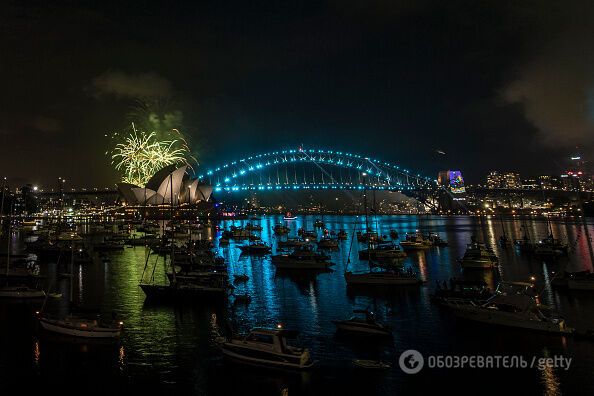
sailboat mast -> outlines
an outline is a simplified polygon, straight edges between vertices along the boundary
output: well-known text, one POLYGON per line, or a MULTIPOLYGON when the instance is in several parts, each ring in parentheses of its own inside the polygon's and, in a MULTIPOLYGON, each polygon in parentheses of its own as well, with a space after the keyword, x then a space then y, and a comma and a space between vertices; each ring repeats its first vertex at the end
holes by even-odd
POLYGON ((173 182, 172 177, 173 173, 170 173, 170 207, 171 229, 172 233, 171 240, 171 252, 170 263, 172 270, 172 282, 176 285, 176 273, 174 264, 175 238, 175 230, 173 218, 173 182))
POLYGON ((7 259, 6 270, 7 282, 8 280, 9 272, 11 243, 12 223, 12 218, 13 204, 11 201, 11 204, 8 223, 7 245, 7 259))

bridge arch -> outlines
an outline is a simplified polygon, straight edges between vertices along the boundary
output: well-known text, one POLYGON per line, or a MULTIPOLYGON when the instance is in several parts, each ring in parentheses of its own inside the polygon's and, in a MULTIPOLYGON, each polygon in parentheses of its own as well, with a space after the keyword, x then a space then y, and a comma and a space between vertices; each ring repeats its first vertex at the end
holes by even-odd
POLYGON ((429 188, 435 184, 433 180, 392 163, 366 156, 340 151, 306 148, 284 150, 268 152, 250 156, 218 166, 207 169, 205 173, 197 176, 203 181, 212 185, 215 191, 276 190, 321 189, 352 189, 407 190, 429 188))

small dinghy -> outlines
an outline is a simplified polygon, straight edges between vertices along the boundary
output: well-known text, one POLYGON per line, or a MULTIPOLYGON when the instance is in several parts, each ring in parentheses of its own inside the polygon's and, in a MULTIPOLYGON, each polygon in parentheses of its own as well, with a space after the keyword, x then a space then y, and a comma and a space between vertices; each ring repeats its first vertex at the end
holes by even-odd
POLYGON ((48 293, 48 297, 52 298, 56 298, 57 299, 62 297, 62 293, 48 293))
POLYGON ((392 367, 391 364, 386 362, 373 360, 355 359, 354 358, 353 363, 355 366, 367 369, 388 369, 392 367))
POLYGON ((247 304, 251 302, 251 296, 248 294, 237 294, 239 295, 235 295, 235 303, 243 303, 247 304))
POLYGON ((237 282, 244 282, 249 280, 249 276, 244 274, 238 274, 234 275, 234 280, 237 282))

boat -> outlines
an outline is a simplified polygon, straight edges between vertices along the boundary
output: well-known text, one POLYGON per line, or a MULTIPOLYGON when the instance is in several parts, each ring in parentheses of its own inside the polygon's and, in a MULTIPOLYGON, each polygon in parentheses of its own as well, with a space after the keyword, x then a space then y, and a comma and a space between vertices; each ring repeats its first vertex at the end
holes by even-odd
POLYGON ((246 245, 236 246, 243 252, 241 253, 256 254, 266 254, 270 253, 272 248, 267 244, 263 242, 256 242, 246 245))
POLYGON ((310 245, 306 245, 297 248, 289 254, 274 255, 271 257, 273 266, 274 264, 277 269, 291 269, 314 270, 324 270, 335 264, 328 261, 331 258, 323 253, 315 252, 310 245))
POLYGON ((283 218, 283 220, 293 220, 297 219, 297 217, 293 215, 292 214, 290 211, 286 213, 286 214, 283 218))
POLYGON ((438 234, 434 233, 429 233, 428 237, 426 239, 430 241, 431 242, 433 246, 440 247, 446 247, 448 246, 448 242, 442 239, 438 234))
POLYGON ((449 286, 444 280, 443 285, 440 285, 438 281, 436 281, 437 287, 435 292, 431 296, 432 301, 442 305, 454 304, 461 300, 466 301, 473 301, 477 303, 483 303, 493 296, 493 294, 485 281, 479 281, 456 279, 450 279, 449 286))
POLYGON ((245 274, 236 274, 232 276, 234 276, 234 280, 237 282, 245 282, 249 280, 249 276, 245 274))
POLYGON ((422 284, 422 280, 418 278, 418 275, 411 271, 405 271, 401 269, 394 268, 390 269, 384 269, 379 266, 374 266, 370 261, 370 269, 368 272, 354 273, 350 271, 346 271, 344 275, 347 285, 384 286, 397 286, 418 285, 422 284))
POLYGON ((248 238, 252 235, 251 231, 243 228, 232 226, 230 229, 231 233, 231 237, 237 239, 248 238))
POLYGON ((567 289, 573 290, 594 291, 594 274, 589 271, 581 271, 583 272, 571 273, 567 274, 566 279, 567 289))
POLYGON ((0 298, 26 299, 39 299, 43 298, 47 295, 43 290, 34 288, 24 285, 20 285, 18 286, 6 286, 0 287, 0 298))
POLYGON ((249 294, 245 293, 246 294, 234 294, 234 303, 240 303, 249 304, 251 301, 251 297, 249 294))
POLYGON ((289 233, 290 229, 286 226, 282 224, 278 224, 274 226, 273 230, 276 235, 284 235, 289 233))
POLYGON ((359 230, 356 235, 357 235, 357 238, 358 242, 371 243, 377 243, 381 242, 385 239, 376 232, 369 232, 361 233, 359 230))
POLYGON ((367 249, 359 250, 359 258, 365 260, 369 260, 369 259, 378 261, 393 260, 399 260, 404 259, 407 255, 398 245, 391 243, 381 243, 379 244, 371 244, 367 249))
POLYGON ((303 370, 311 368, 314 363, 308 350, 291 346, 287 342, 287 338, 292 336, 296 333, 285 330, 281 327, 276 329, 262 328, 253 328, 247 336, 234 336, 227 338, 220 336, 214 339, 224 356, 225 356, 244 363, 277 368, 303 370))
POLYGON ((321 220, 320 219, 316 219, 314 222, 314 228, 323 228, 325 227, 325 223, 321 220))
POLYGON ((87 318, 79 316, 70 315, 65 317, 58 318, 45 315, 38 312, 37 316, 39 324, 43 330, 61 335, 82 338, 105 339, 115 339, 120 337, 123 329, 123 322, 117 321, 104 322, 95 318, 87 318))
POLYGON ((400 246, 405 250, 421 250, 428 249, 433 246, 433 243, 427 239, 417 230, 415 233, 407 233, 404 241, 400 241, 400 246))
POLYGON ((566 255, 568 251, 568 245, 555 238, 551 234, 544 239, 533 245, 532 253, 537 256, 546 257, 557 257, 562 255, 566 255))
POLYGON ((333 238, 329 237, 323 237, 317 242, 318 248, 327 249, 338 249, 339 246, 338 239, 333 238))
POLYGON ((331 321, 337 326, 337 330, 362 335, 385 336, 391 336, 392 334, 391 330, 381 323, 380 323, 375 319, 375 315, 372 311, 366 310, 354 310, 353 313, 358 314, 364 314, 364 317, 354 316, 347 320, 331 321))
POLYGON ((276 245, 280 248, 292 248, 306 245, 308 242, 303 240, 300 238, 288 238, 285 240, 278 240, 276 245))
POLYGON ((565 325, 565 321, 540 304, 532 283, 522 282, 500 282, 493 296, 482 304, 474 301, 462 300, 450 303, 448 307, 458 318, 490 324, 559 334, 572 334, 575 330, 565 325))
POLYGON ((262 231, 262 226, 249 223, 247 223, 244 228, 245 230, 252 231, 262 231))
POLYGON ((458 260, 462 268, 492 268, 498 265, 498 259, 492 249, 481 243, 478 243, 473 236, 471 243, 467 245, 467 248, 463 257, 458 260))
POLYGON ((370 369, 388 369, 392 367, 390 363, 381 361, 373 360, 357 359, 353 359, 352 361, 354 365, 361 368, 370 369))

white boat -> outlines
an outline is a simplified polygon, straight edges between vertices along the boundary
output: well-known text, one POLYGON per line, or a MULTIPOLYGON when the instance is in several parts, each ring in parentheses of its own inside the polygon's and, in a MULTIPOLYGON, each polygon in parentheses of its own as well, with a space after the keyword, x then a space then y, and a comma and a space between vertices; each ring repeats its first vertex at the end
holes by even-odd
POLYGON ((224 355, 235 360, 245 363, 278 368, 293 369, 302 370, 311 368, 314 363, 308 350, 287 345, 287 337, 292 333, 280 328, 274 329, 258 328, 254 328, 247 336, 243 337, 234 336, 229 339, 219 336, 215 340, 224 355))
POLYGON ((472 243, 467 245, 467 248, 463 257, 458 260, 462 267, 463 268, 492 268, 498 265, 498 261, 497 257, 493 251, 485 245, 474 241, 472 243))
POLYGON ((425 238, 421 233, 417 231, 413 234, 406 233, 406 239, 400 242, 400 246, 405 250, 422 250, 432 248, 433 244, 431 240, 425 238))
POLYGON ((84 338, 103 339, 112 339, 119 338, 122 332, 123 322, 100 323, 97 319, 92 319, 74 316, 69 316, 62 318, 53 318, 39 315, 38 320, 41 327, 45 330, 50 332, 68 336, 84 338))
POLYGON ((498 286, 494 296, 482 304, 469 300, 461 300, 448 304, 451 311, 459 318, 490 324, 561 334, 570 334, 574 332, 573 328, 567 327, 564 320, 555 316, 546 308, 540 305, 531 283, 519 282, 501 282, 498 286))
POLYGON ((28 299, 37 299, 45 297, 45 293, 43 290, 31 288, 27 286, 7 286, 3 287, 0 287, 0 298, 28 299))

